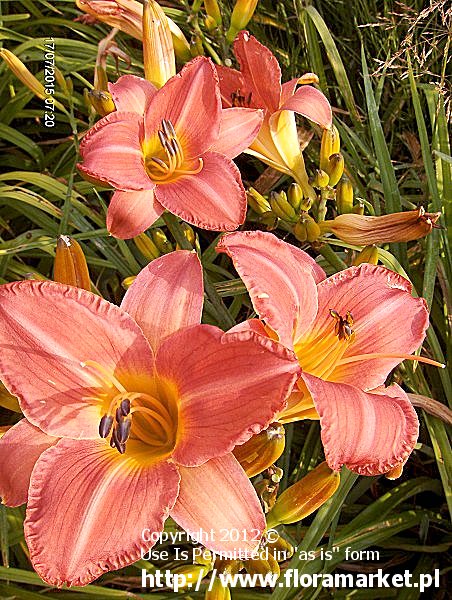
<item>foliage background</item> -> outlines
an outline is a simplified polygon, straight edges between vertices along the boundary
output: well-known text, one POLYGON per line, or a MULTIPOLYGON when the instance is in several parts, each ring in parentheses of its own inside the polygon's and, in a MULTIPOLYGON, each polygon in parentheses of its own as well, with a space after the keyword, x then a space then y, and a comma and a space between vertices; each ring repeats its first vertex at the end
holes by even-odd
MULTIPOLYGON (((452 162, 449 143, 451 10, 443 0, 397 2, 386 0, 261 1, 249 29, 274 52, 283 67, 283 81, 311 70, 319 75, 321 88, 331 100, 349 175, 359 196, 376 215, 423 206, 431 211, 443 210, 442 228, 420 242, 388 246, 379 254, 383 264, 410 277, 418 294, 426 298, 431 308, 431 326, 423 352, 443 363, 450 352, 452 260, 449 247, 452 199, 452 162)), ((44 45, 49 34, 56 40, 56 65, 67 79, 66 88, 59 86, 56 96, 68 112, 57 111, 55 128, 43 127, 44 104, 0 64, 0 284, 29 277, 51 278, 57 235, 70 234, 81 243, 89 264, 93 288, 115 303, 124 295, 123 279, 137 273, 148 261, 133 243, 110 238, 105 228, 105 208, 110 194, 81 179, 74 168, 77 158, 77 136, 94 122, 83 97, 83 88, 91 88, 98 44, 111 30, 106 24, 88 25, 75 20, 80 14, 73 0, 0 0, 0 45, 14 52, 42 82, 44 45)), ((303 572, 371 572, 379 568, 394 572, 426 573, 441 569, 442 589, 428 592, 434 598, 447 597, 446 579, 450 564, 451 456, 445 420, 419 409, 421 432, 418 446, 397 482, 375 477, 359 478, 344 472, 338 494, 313 517, 286 529, 285 534, 305 550, 335 545, 343 548, 380 550, 380 562, 344 563, 342 553, 332 562, 292 560, 289 566, 303 572)), ((116 597, 159 598, 175 595, 169 592, 141 593, 140 568, 151 566, 143 561, 116 573, 110 573, 86 588, 57 591, 44 586, 29 564, 22 526, 24 507, 10 510, 0 505, 0 598, 40 599, 47 597, 90 599, 116 597)), ((225 305, 226 314, 207 301, 204 322, 226 323, 252 316, 251 304, 226 257, 217 257, 214 250, 216 234, 197 230, 204 265, 225 305)), ((287 426, 287 448, 279 464, 285 471, 282 490, 322 460, 318 423, 308 421, 287 426)), ((407 391, 430 397, 450 406, 452 398, 451 372, 450 368, 441 370, 422 365, 403 365, 393 375, 393 380, 402 382, 407 391)), ((202 16, 192 14, 187 2, 161 2, 188 37, 199 28, 206 52, 218 50, 217 41, 205 31, 202 16)), ((302 598, 419 598, 418 589, 393 590, 305 590, 302 598)), ((354 248, 340 242, 323 250, 318 260, 329 274, 351 263, 354 248)), ((119 47, 131 57, 131 67, 120 61, 119 72, 143 73, 140 43, 121 32, 115 37, 119 47)), ((247 184, 254 184, 265 168, 252 159, 240 157, 238 162, 247 184)), ((319 135, 315 135, 306 152, 308 168, 312 173, 318 163, 319 135)), ((0 407, 0 425, 12 425, 21 415, 0 407)), ((270 596, 270 590, 234 590, 233 597, 270 596)), ((278 589, 272 594, 276 600, 293 597, 297 590, 278 589)), ((285 179, 266 178, 268 188, 285 186, 285 179)), ((117 78, 115 61, 107 59, 109 80, 117 78)), ((230 13, 233 2, 222 2, 225 16, 230 13)))

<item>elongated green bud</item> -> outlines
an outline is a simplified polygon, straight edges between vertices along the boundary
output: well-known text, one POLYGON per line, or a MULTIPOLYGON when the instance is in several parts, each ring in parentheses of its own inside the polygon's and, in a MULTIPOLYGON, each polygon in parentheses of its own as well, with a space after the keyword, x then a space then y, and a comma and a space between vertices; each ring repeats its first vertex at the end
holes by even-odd
POLYGON ((328 172, 329 159, 331 155, 340 152, 340 140, 339 133, 336 127, 334 125, 329 129, 324 129, 322 136, 320 152, 320 167, 323 171, 328 172))
POLYGON ((171 243, 166 236, 163 230, 159 228, 155 228, 150 231, 152 240, 157 247, 161 254, 166 254, 173 251, 173 247, 171 243))
POLYGON ((204 0, 204 7, 207 14, 214 22, 216 26, 221 26, 222 22, 221 12, 218 4, 217 0, 204 0))
POLYGON ((288 201, 295 211, 299 211, 301 207, 303 199, 303 192, 301 186, 297 183, 293 182, 289 187, 287 193, 287 197, 288 201))
POLYGON ((354 195, 353 186, 348 178, 344 176, 339 182, 336 188, 336 206, 339 214, 347 214, 353 212, 353 205, 354 195))
POLYGON ((321 169, 317 169, 314 183, 315 187, 321 188, 326 188, 329 184, 330 179, 328 173, 321 169))
POLYGON ((134 243, 139 251, 147 260, 151 261, 160 256, 161 253, 156 245, 146 233, 142 233, 137 236, 133 238, 134 243))
POLYGON ((287 199, 287 194, 283 191, 278 193, 273 191, 270 195, 270 204, 271 208, 275 215, 284 220, 290 222, 297 222, 297 216, 294 209, 290 204, 287 199))
POLYGON ((238 32, 245 28, 251 19, 257 6, 258 0, 237 0, 232 13, 231 18, 230 27, 227 33, 226 38, 229 43, 233 42, 238 32))
POLYGON ((311 243, 315 241, 320 237, 321 231, 319 226, 315 220, 307 213, 302 213, 302 214, 299 220, 295 225, 293 231, 294 234, 297 239, 302 242, 307 242, 311 243))
POLYGON ((329 175, 329 184, 332 188, 338 183, 341 178, 344 171, 344 159, 342 154, 338 153, 335 153, 330 156, 328 164, 328 169, 326 170, 329 175))
POLYGON ((271 207, 269 202, 258 191, 251 187, 247 192, 247 198, 249 206, 258 214, 262 214, 271 211, 271 207))
POLYGON ((374 245, 369 245, 364 248, 359 253, 353 262, 353 265, 356 266, 365 263, 376 265, 378 264, 379 257, 379 253, 378 248, 374 245))

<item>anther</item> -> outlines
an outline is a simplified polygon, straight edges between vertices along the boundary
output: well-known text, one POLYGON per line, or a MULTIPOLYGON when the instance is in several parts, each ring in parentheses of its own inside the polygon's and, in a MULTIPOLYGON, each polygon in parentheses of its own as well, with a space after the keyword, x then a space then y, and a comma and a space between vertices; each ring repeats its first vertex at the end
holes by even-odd
POLYGON ((131 424, 132 424, 131 419, 125 419, 120 422, 116 428, 116 433, 118 441, 123 446, 128 439, 130 434, 131 424))
POLYGON ((110 415, 105 415, 101 418, 99 426, 99 433, 100 437, 105 438, 108 436, 111 430, 113 422, 113 417, 110 415))
POLYGON ((123 400, 122 401, 120 405, 120 406, 123 416, 128 416, 130 412, 131 406, 130 399, 127 398, 123 400))

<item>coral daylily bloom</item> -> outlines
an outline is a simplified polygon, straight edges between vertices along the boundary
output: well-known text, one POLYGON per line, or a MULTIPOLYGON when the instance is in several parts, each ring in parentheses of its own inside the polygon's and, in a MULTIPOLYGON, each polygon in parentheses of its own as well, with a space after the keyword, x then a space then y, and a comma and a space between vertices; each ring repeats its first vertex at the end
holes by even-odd
POLYGON ((11 393, 17 396, 25 418, 9 430, 0 441, 0 497, 11 507, 28 502, 24 529, 32 563, 41 577, 51 585, 85 585, 106 571, 133 563, 154 544, 142 531, 160 532, 168 515, 189 532, 215 532, 202 542, 213 551, 253 551, 257 532, 265 528, 265 520, 254 488, 230 451, 267 426, 282 407, 300 369, 292 354, 275 342, 252 333, 224 333, 216 327, 200 324, 203 296, 201 264, 194 252, 178 251, 159 258, 142 270, 118 307, 89 292, 54 282, 24 281, 0 287, 0 377, 11 393), (246 533, 236 542, 224 541, 219 531, 232 529, 246 533), (221 490, 212 496, 211 489, 221 490))
POLYGON ((108 86, 117 110, 102 118, 83 138, 80 148, 83 163, 78 165, 79 170, 86 176, 109 184, 117 189, 112 198, 107 217, 107 227, 112 234, 121 238, 134 237, 151 225, 166 209, 190 223, 202 228, 225 231, 235 230, 244 221, 246 214, 246 198, 239 171, 231 159, 247 148, 257 133, 263 118, 262 111, 242 108, 222 110, 217 77, 211 60, 200 56, 186 65, 179 74, 173 77, 159 90, 143 79, 129 75, 121 77, 117 83, 108 86))
POLYGON ((265 109, 265 117, 259 133, 247 152, 257 157, 265 163, 280 171, 291 175, 302 187, 305 195, 312 195, 313 191, 309 183, 299 142, 294 112, 302 115, 324 128, 329 128, 332 124, 332 112, 328 101, 322 93, 312 86, 304 85, 297 89, 298 79, 294 79, 281 85, 281 71, 277 60, 270 50, 261 44, 246 31, 241 31, 234 42, 234 52, 240 64, 241 71, 222 66, 216 66, 219 76, 223 107, 244 106, 265 109))
POLYGON ((363 475, 383 474, 406 460, 413 449, 418 435, 418 418, 406 394, 398 385, 382 387, 390 371, 422 344, 428 324, 428 314, 424 300, 411 296, 411 284, 401 276, 385 268, 368 264, 352 267, 327 278, 323 271, 308 254, 264 232, 247 232, 225 235, 219 243, 218 250, 229 255, 248 289, 255 309, 265 324, 256 320, 247 323, 246 327, 278 339, 282 344, 295 351, 302 371, 298 386, 278 420, 285 422, 320 416, 321 434, 327 463, 335 471, 343 465, 363 475))

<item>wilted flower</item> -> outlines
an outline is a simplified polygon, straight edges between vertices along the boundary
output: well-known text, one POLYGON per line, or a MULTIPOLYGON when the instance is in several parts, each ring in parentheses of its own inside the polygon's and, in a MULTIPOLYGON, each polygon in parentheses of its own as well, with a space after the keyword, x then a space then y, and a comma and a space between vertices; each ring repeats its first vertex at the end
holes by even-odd
POLYGON ((0 495, 8 506, 28 503, 24 529, 32 563, 39 575, 51 585, 85 585, 108 570, 121 568, 138 560, 156 542, 142 531, 160 532, 169 514, 187 532, 215 531, 204 544, 215 552, 253 551, 266 524, 256 493, 231 451, 274 421, 300 370, 291 353, 275 342, 249 332, 226 333, 211 325, 200 325, 203 299, 202 269, 195 252, 178 251, 157 259, 139 273, 119 308, 85 290, 51 282, 33 281, 17 282, 0 287, 0 337, 2 348, 0 376, 11 393, 16 394, 25 417, 5 434, 0 443, 0 495), (219 529, 244 532, 238 541, 224 540, 219 529))
POLYGON ((281 72, 278 62, 270 50, 261 44, 247 32, 240 32, 234 43, 234 51, 241 67, 240 71, 222 66, 216 67, 219 74, 222 99, 224 107, 241 106, 265 109, 265 117, 258 135, 247 152, 279 171, 291 175, 302 188, 305 195, 315 197, 315 193, 309 183, 300 146, 294 112, 302 115, 325 128, 331 127, 332 121, 331 108, 325 96, 313 86, 303 85, 297 89, 298 78, 281 85, 281 72))
POLYGON ((381 216, 368 216, 353 214, 342 214, 331 220, 319 223, 322 233, 331 232, 341 239, 348 243, 359 245, 365 245, 380 244, 392 242, 405 242, 422 238, 429 234, 442 213, 426 213, 422 207, 416 210, 389 214, 381 216))
POLYGON ((108 87, 118 110, 103 118, 86 134, 81 143, 80 151, 83 162, 78 165, 79 170, 90 179, 100 180, 116 188, 108 209, 107 228, 115 237, 126 238, 134 237, 149 227, 166 209, 190 223, 205 229, 228 231, 235 229, 246 219, 246 198, 239 171, 231 159, 248 147, 258 132, 262 119, 262 111, 242 108, 222 110, 215 70, 209 58, 199 57, 189 63, 159 90, 146 80, 127 74, 108 87))
POLYGON ((241 232, 223 236, 218 246, 218 251, 228 253, 250 294, 254 308, 265 324, 256 320, 237 327, 250 329, 278 340, 295 352, 303 372, 297 388, 277 420, 284 422, 319 416, 325 456, 330 468, 338 472, 343 464, 353 471, 366 475, 385 473, 407 458, 413 449, 418 436, 418 419, 407 394, 397 385, 383 387, 389 372, 403 360, 409 358, 432 363, 429 359, 409 355, 422 344, 428 324, 428 315, 425 300, 411 296, 411 284, 401 276, 385 268, 367 264, 349 268, 328 278, 311 256, 265 232, 241 232))

